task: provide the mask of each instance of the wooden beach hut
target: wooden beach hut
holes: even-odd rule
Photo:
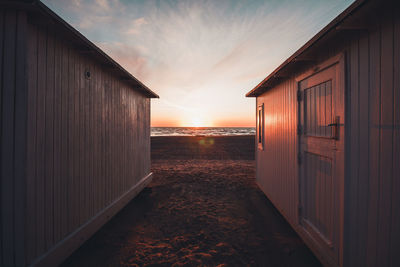
[[[256,180],[262,190],[325,266],[400,266],[400,68],[400,6],[393,1],[368,0],[355,2],[296,52],[245,96],[256,97],[257,131],[256,142]]]
[[[158,96],[38,0],[2,1],[0,3],[0,132],[1,169],[0,214],[0,266],[56,266],[84,242],[150,182],[152,175],[150,171],[150,99]]]

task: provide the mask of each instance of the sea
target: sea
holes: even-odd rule
[[[255,135],[256,131],[255,127],[151,127],[151,136],[228,136],[249,135]]]

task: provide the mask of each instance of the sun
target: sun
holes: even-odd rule
[[[190,124],[191,127],[202,127],[203,125],[203,121],[199,118],[195,118],[197,117],[193,118],[192,117]]]

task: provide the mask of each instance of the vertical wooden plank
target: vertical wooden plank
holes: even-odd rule
[[[2,66],[3,60],[3,42],[0,42],[0,126],[3,127],[2,120],[2,105],[3,99],[2,101],[3,83],[3,64]],[[3,241],[2,243],[3,237],[3,233],[2,218],[3,214],[0,210],[0,264],[4,263],[3,262]],[[5,12],[2,10],[0,10],[0,40],[4,40],[4,20]],[[2,148],[1,150],[2,145],[2,141],[0,138],[0,173],[2,173],[1,169],[2,161],[2,152],[1,154]],[[0,207],[2,210],[4,203],[3,205],[3,200],[1,186],[0,189]],[[1,175],[0,178],[0,186],[4,183]],[[1,136],[1,132],[0,130],[0,134]]]
[[[92,110],[91,115],[91,126],[92,124],[90,136],[92,137],[92,155],[91,153],[92,171],[91,175],[92,179],[92,183],[96,188],[93,193],[92,200],[92,208],[93,214],[97,214],[97,208],[98,192],[100,188],[98,181],[98,178],[96,174],[98,169],[97,166],[97,160],[96,156],[97,150],[97,122],[97,113],[98,115],[97,106],[97,100],[98,94],[94,77],[92,77],[90,81],[91,91]],[[90,62],[90,70],[92,75],[97,75],[95,63],[94,65],[93,62]]]
[[[133,162],[134,158],[133,157],[134,146],[133,139],[133,133],[134,131],[132,114],[134,113],[133,108],[134,99],[131,96],[131,91],[127,91],[128,99],[128,125],[128,130],[129,136],[128,134],[129,143],[129,147],[130,147],[128,160],[129,162]],[[127,180],[128,187],[130,187],[130,182],[134,174],[133,164],[129,164],[129,168],[130,172],[129,173],[129,177]]]
[[[85,100],[85,104],[84,109],[85,110],[84,117],[85,121],[84,125],[85,149],[84,148],[85,154],[85,158],[86,166],[84,166],[85,170],[85,174],[84,177],[87,190],[85,191],[87,201],[87,205],[84,218],[83,219],[85,222],[91,212],[91,199],[93,192],[96,188],[91,188],[91,179],[90,175],[91,169],[90,155],[92,147],[91,148],[90,127],[90,97],[91,99],[90,92],[90,83],[88,79],[82,78],[83,83],[81,86],[84,91]],[[87,58],[82,58],[82,71],[81,75],[83,76],[84,71],[88,68],[88,62]]]
[[[70,115],[69,106],[69,87],[68,83],[69,71],[69,49],[62,43],[60,49],[62,63],[61,66],[61,135],[61,164],[60,168],[61,176],[61,186],[62,190],[60,195],[62,201],[61,204],[61,237],[64,237],[68,232],[70,219],[69,214],[69,192],[70,174],[71,172],[69,168],[70,164],[69,159],[69,129],[69,119]]]
[[[44,253],[46,244],[45,241],[45,235],[46,231],[45,218],[46,215],[45,210],[45,167],[45,134],[46,124],[45,120],[46,110],[46,64],[47,42],[46,29],[38,28],[38,71],[37,104],[37,144],[37,169],[36,178],[37,176],[36,187],[37,194],[36,203],[36,233],[37,231],[36,240],[36,255],[40,255]]]
[[[321,178],[322,178],[320,174],[320,156],[315,155],[313,156],[314,160],[314,176],[315,182],[314,187],[315,185],[314,193],[316,197],[315,198],[315,219],[314,224],[317,228],[318,229],[322,229],[321,225],[321,210],[322,210],[321,206],[322,202],[321,189]],[[315,90],[317,95],[318,90],[318,86],[316,86]],[[316,102],[318,102],[318,99],[316,95]],[[316,120],[316,126],[317,124],[317,118]],[[317,110],[316,113],[318,112]],[[317,126],[316,129],[317,131]]]
[[[101,208],[101,204],[103,188],[102,173],[103,175],[102,166],[102,150],[101,152],[102,146],[102,129],[101,127],[102,115],[101,98],[102,100],[101,79],[101,75],[102,75],[100,66],[94,64],[95,72],[95,76],[94,78],[96,98],[95,104],[96,110],[95,115],[96,113],[95,129],[96,141],[95,162],[96,160],[95,167],[95,178],[98,182],[99,188],[97,192],[97,199],[96,214]]]
[[[391,218],[391,192],[393,169],[392,170],[393,146],[393,132],[392,128],[393,122],[393,23],[391,14],[386,14],[385,19],[383,23],[381,45],[382,50],[381,63],[381,120],[380,129],[381,133],[380,138],[380,155],[381,159],[380,164],[380,183],[379,204],[378,243],[377,241],[378,249],[377,255],[379,266],[388,266],[389,254],[390,226]]]
[[[112,197],[112,182],[111,184],[112,178],[112,167],[110,163],[112,158],[111,155],[112,151],[111,140],[111,122],[112,118],[111,117],[112,112],[111,114],[112,86],[110,76],[111,75],[107,74],[107,79],[106,98],[107,112],[107,116],[105,124],[106,128],[106,151],[107,173],[106,179],[107,183],[107,203],[108,205],[111,201]]]
[[[392,195],[392,210],[391,233],[390,260],[390,266],[400,266],[400,255],[397,250],[400,246],[400,171],[400,96],[400,20],[399,16],[395,16],[394,27],[394,41],[393,52],[394,50],[393,63],[394,71],[393,75],[394,79],[393,90],[394,94],[393,101],[394,118],[393,141],[393,158],[392,162],[393,168]],[[394,14],[399,14],[400,10],[399,6],[397,4],[394,10]]]
[[[121,158],[122,164],[123,170],[122,168],[121,183],[122,187],[124,191],[128,189],[128,188],[125,183],[127,164],[126,160],[126,156],[127,150],[126,151],[125,132],[125,122],[126,124],[125,117],[125,85],[123,82],[123,86],[121,89],[121,118],[120,116],[121,122],[121,127],[122,125],[121,131],[122,149],[123,147]]]
[[[95,209],[96,193],[99,188],[94,175],[94,170],[95,162],[94,153],[96,149],[95,143],[96,135],[94,130],[95,110],[95,102],[96,94],[94,86],[93,80],[91,77],[89,80],[89,87],[90,109],[90,116],[89,125],[90,123],[89,138],[91,147],[90,152],[90,187],[92,188],[91,193],[92,191],[90,202],[91,200],[91,205],[89,218],[96,214]],[[92,73],[93,67],[92,62],[90,59],[89,64],[89,69]]]
[[[299,189],[298,182],[298,165],[296,160],[298,143],[297,142],[297,125],[300,123],[298,119],[297,98],[297,83],[292,76],[290,79],[290,88],[291,96],[290,100],[291,114],[290,123],[291,121],[291,143],[292,141],[290,156],[291,154],[290,161],[293,167],[291,175],[292,187],[291,193],[293,197],[294,201],[293,212],[293,220],[297,225],[299,216],[298,212],[299,202],[299,197],[297,193],[298,187]],[[303,98],[304,100],[304,95]]]
[[[349,212],[348,215],[350,224],[349,226],[351,230],[348,232],[351,236],[348,242],[348,251],[349,255],[356,255],[358,244],[358,234],[357,229],[354,228],[357,220],[357,206],[358,186],[359,156],[359,86],[359,40],[357,39],[351,43],[350,52],[350,70],[350,98],[351,104],[350,111],[351,113],[349,126],[350,124],[350,158],[351,162],[349,188],[350,196],[347,203]],[[352,261],[353,266],[358,257],[350,256],[348,260]]]
[[[77,127],[75,134],[75,137],[77,141],[77,151],[79,151],[79,162],[76,163],[78,167],[77,176],[77,183],[74,189],[76,192],[78,197],[76,203],[76,213],[77,217],[76,220],[77,226],[81,224],[86,216],[87,212],[87,208],[89,204],[88,199],[88,193],[87,176],[86,172],[88,167],[87,156],[88,151],[87,146],[86,122],[87,116],[86,103],[87,99],[86,95],[87,91],[85,87],[84,74],[83,59],[74,51],[76,55],[75,74],[75,94],[77,106],[76,107],[75,119]]]
[[[328,179],[327,186],[326,195],[327,193],[327,201],[326,205],[327,207],[327,211],[328,211],[326,216],[327,220],[327,227],[330,231],[329,239],[333,240],[333,230],[332,232],[334,219],[333,217],[334,213],[333,211],[334,209],[334,200],[333,202],[334,196],[334,192],[335,188],[334,184],[334,180],[332,176],[332,162],[327,161],[327,163],[325,167],[326,178]]]
[[[85,220],[91,217],[92,211],[92,207],[93,195],[96,188],[92,186],[92,167],[93,163],[91,157],[93,149],[91,133],[91,123],[92,109],[91,105],[92,99],[91,84],[90,79],[84,79],[84,85],[86,102],[85,108],[86,112],[85,117],[85,133],[87,142],[86,147],[87,152],[86,157],[87,166],[86,167],[86,173],[85,177],[88,190],[87,191],[88,196],[87,197],[88,201],[88,205],[86,213]],[[83,70],[81,75],[84,76],[84,71],[90,68],[90,63],[87,57],[83,58]]]
[[[321,136],[321,99],[321,87],[322,86],[318,85],[315,87],[316,99],[316,115],[315,113],[316,119],[316,136]]]
[[[119,161],[119,150],[118,152],[119,145],[119,141],[120,141],[118,137],[119,128],[118,121],[118,107],[119,87],[118,89],[119,82],[116,80],[114,75],[112,76],[114,84],[113,93],[113,126],[114,124],[113,131],[113,153],[114,157],[112,157],[118,161]],[[118,178],[119,170],[119,163],[115,163],[117,164],[114,164],[114,172],[113,170],[114,178],[114,191],[113,200],[118,196],[119,192],[119,181],[118,183],[119,177]]]
[[[111,174],[112,180],[111,182],[112,186],[112,193],[111,200],[112,202],[115,198],[117,194],[118,187],[117,178],[118,180],[117,173],[117,165],[114,163],[116,158],[117,158],[116,153],[117,146],[116,145],[117,141],[117,137],[116,135],[117,131],[116,118],[116,111],[117,91],[117,83],[113,75],[111,75],[112,89],[111,115],[111,119],[110,124],[112,125],[110,133],[111,133],[111,140],[112,162],[112,176]]]
[[[320,119],[321,131],[321,136],[327,137],[326,136],[326,130],[327,126],[326,119],[326,83],[324,83],[320,85],[320,88],[321,91],[320,96],[321,94],[320,102],[321,107],[320,115],[321,121]]]
[[[28,38],[29,46],[27,46],[28,80],[28,104],[27,147],[27,179],[26,183],[27,193],[26,205],[27,214],[27,218],[31,218],[30,222],[27,226],[27,262],[28,264],[33,260],[36,253],[36,220],[34,219],[36,215],[36,163],[37,159],[36,154],[36,138],[37,128],[36,130],[37,114],[37,69],[38,63],[37,59],[38,51],[38,47],[37,28],[33,24],[29,23]]]
[[[310,184],[310,191],[312,192],[310,197],[312,197],[311,204],[311,214],[312,214],[311,218],[314,225],[317,220],[317,200],[318,202],[317,195],[317,179],[318,179],[316,171],[317,170],[317,166],[316,160],[317,162],[317,156],[313,154],[310,153],[311,162],[309,172],[309,177],[308,177]],[[313,130],[315,134],[315,114],[313,120],[314,122],[313,127]],[[313,106],[315,106],[315,94],[313,94],[314,99],[313,102]],[[315,112],[315,107],[314,110]]]
[[[45,147],[45,160],[44,164],[45,174],[45,186],[44,190],[45,204],[45,247],[46,251],[51,248],[54,243],[53,236],[53,231],[54,221],[53,223],[54,214],[53,203],[54,205],[53,193],[54,183],[53,185],[54,173],[54,148],[53,143],[54,139],[53,135],[54,127],[54,38],[52,35],[52,29],[48,28],[46,35],[47,35],[47,51],[45,61],[46,59],[45,104],[45,135],[44,139]]]
[[[62,115],[62,101],[61,97],[62,93],[62,81],[61,77],[62,75],[61,46],[59,40],[60,36],[56,34],[55,38],[54,49],[54,56],[55,60],[54,67],[55,71],[54,76],[54,141],[54,170],[53,197],[54,201],[53,208],[54,220],[53,232],[54,242],[61,240],[61,218],[62,206],[61,204],[63,195],[62,194],[62,183],[61,179],[62,175],[61,171],[62,157],[61,143],[62,141],[61,133]]]
[[[0,126],[3,127],[2,120],[2,110],[3,110],[2,106],[3,100],[2,101],[3,89],[3,42],[0,42]],[[5,12],[4,10],[0,10],[0,40],[4,40],[4,20]],[[0,240],[3,240],[3,228],[1,224],[2,220],[3,213],[0,210]],[[4,263],[3,262],[3,243],[4,242],[0,241],[0,264]],[[1,169],[2,161],[1,146],[2,148],[2,141],[0,138],[0,173],[2,173]],[[3,202],[2,191],[0,188],[0,208],[3,209]],[[0,185],[2,185],[3,181],[2,176],[0,176]],[[1,130],[0,133],[1,135]]]
[[[369,198],[368,205],[369,209],[368,216],[368,232],[367,255],[367,266],[376,266],[376,262],[378,211],[378,206],[377,206],[379,195],[379,172],[380,159],[379,155],[380,147],[380,142],[376,141],[380,139],[380,133],[379,129],[380,125],[380,77],[381,73],[380,64],[381,51],[380,46],[380,37],[381,35],[379,26],[371,31],[369,51],[370,59],[369,71],[370,95],[370,106],[369,110],[370,126],[370,130],[369,143],[370,147],[369,162],[369,171],[370,175],[369,184]]]
[[[286,163],[287,165],[287,147],[288,141],[287,136],[288,132],[287,123],[287,95],[288,93],[286,84],[288,83],[286,82],[285,82],[281,85],[283,94],[282,95],[282,127],[281,125],[282,131],[281,139],[282,141],[282,159],[285,165]],[[281,190],[281,192],[287,192],[288,186],[287,182],[288,172],[287,168],[282,170]],[[284,205],[284,209],[286,213],[286,214],[290,214],[290,206],[287,204],[290,203],[290,197],[285,198],[282,193],[281,198],[282,202]],[[146,111],[147,109],[147,100],[146,102]],[[147,124],[147,119],[146,121],[146,126]],[[147,133],[147,128],[146,131]]]
[[[357,263],[360,266],[366,266],[366,254],[367,232],[367,224],[365,224],[368,218],[368,194],[369,174],[368,170],[365,166],[369,166],[369,85],[369,38],[367,33],[360,39],[359,46],[359,82],[360,80],[359,89],[359,132],[360,130],[358,152],[359,156],[359,165],[358,192],[358,199],[357,210],[358,212],[356,224],[359,232],[357,253],[355,254],[358,260]]]
[[[307,89],[309,90],[306,90],[307,96],[307,123],[306,121],[307,129],[307,135],[312,135],[312,110],[311,108],[312,104],[311,89]]]
[[[129,88],[126,91],[126,109],[127,107],[126,114],[126,138],[128,150],[127,151],[127,157],[126,161],[131,163],[131,151],[132,147],[131,136],[131,122],[130,118],[131,110],[131,102]],[[129,187],[129,178],[131,177],[132,173],[132,167],[129,165],[127,165],[127,175],[125,181],[126,186]]]
[[[106,204],[108,200],[109,187],[108,184],[109,171],[108,164],[108,155],[110,154],[105,152],[108,151],[108,128],[107,124],[108,120],[108,101],[107,97],[108,91],[108,83],[107,79],[108,75],[107,74],[104,70],[104,67],[102,70],[102,75],[103,75],[102,79],[103,85],[102,84],[103,89],[102,104],[104,110],[103,111],[104,116],[103,119],[103,132],[104,130],[103,139],[103,145],[102,149],[104,165],[104,198],[103,200]]]
[[[14,187],[13,183],[14,177],[14,172],[13,168],[14,164],[14,107],[15,101],[14,97],[15,91],[15,66],[16,26],[16,12],[8,10],[5,14],[4,22],[3,53],[2,86],[2,109],[1,113],[2,117],[1,134],[1,202],[2,205],[1,210],[2,225],[1,234],[2,238],[3,264],[6,266],[14,265],[14,248],[15,244],[14,235],[14,220],[13,216],[14,204]]]
[[[312,123],[312,132],[314,136],[317,134],[317,103],[317,97],[316,93],[317,89],[317,86],[314,86],[311,91],[311,101],[312,105],[311,107],[312,115],[311,113],[312,119],[311,117]]]
[[[78,102],[76,102],[75,95],[75,73],[75,57],[72,48],[68,47],[68,90],[67,88],[68,96],[68,106],[67,110],[68,114],[68,175],[68,196],[68,229],[67,233],[71,232],[75,229],[76,215],[76,209],[75,202],[78,197],[76,194],[75,186],[76,182],[77,170],[78,169],[75,162],[77,156],[79,161],[79,155],[76,155],[76,144],[78,141],[75,137],[75,128],[77,128],[75,124],[75,106],[78,106]]]
[[[75,103],[74,116],[75,125],[74,136],[74,143],[76,156],[75,157],[75,184],[73,189],[76,196],[74,201],[75,224],[74,228],[78,227],[84,220],[84,217],[86,213],[86,209],[88,205],[87,196],[85,193],[87,190],[85,172],[87,164],[86,159],[87,150],[84,148],[87,144],[85,138],[85,120],[86,116],[85,111],[85,95],[86,91],[84,87],[82,60],[76,50],[74,48],[73,53],[75,58],[74,71],[74,99]]]
[[[17,19],[16,53],[16,70],[15,115],[15,143],[14,147],[15,151],[14,166],[14,200],[15,204],[14,211],[14,217],[15,227],[14,232],[15,240],[15,265],[20,266],[25,265],[25,233],[26,233],[25,229],[26,184],[26,177],[27,171],[26,166],[27,160],[26,156],[27,124],[27,85],[26,62],[27,20],[25,12],[18,12]]]
[[[105,82],[106,84],[105,91],[106,113],[105,128],[106,146],[105,146],[106,164],[107,169],[106,176],[106,205],[108,205],[111,201],[112,186],[111,181],[112,170],[110,165],[111,159],[111,145],[110,147],[111,140],[110,136],[111,106],[111,92],[112,90],[111,85],[110,76],[107,72]]]
[[[100,134],[99,137],[99,179],[101,183],[101,189],[99,192],[99,208],[101,208],[104,202],[105,196],[105,180],[104,182],[105,174],[104,149],[104,126],[103,122],[105,114],[104,110],[104,94],[103,71],[101,67],[98,67],[97,70],[98,75],[96,75],[96,79],[97,87],[99,91],[99,97],[98,101],[99,109],[99,121],[98,130]]]
[[[326,85],[326,118],[325,122],[327,126],[328,125],[332,123],[332,82],[330,81],[328,81]],[[332,127],[326,127],[326,136],[332,136]]]

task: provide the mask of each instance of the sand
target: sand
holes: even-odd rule
[[[240,136],[236,137],[152,137],[152,170],[154,174],[154,181],[97,233],[64,262],[63,266],[321,266],[317,260],[255,184],[254,136]]]

